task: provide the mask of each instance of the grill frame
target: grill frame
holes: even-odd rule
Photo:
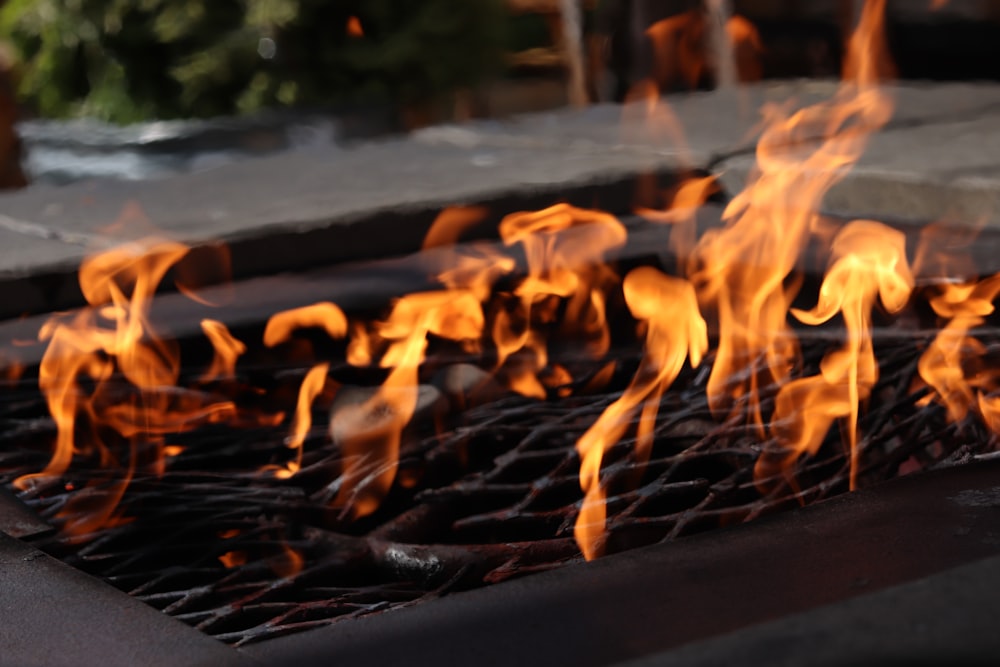
[[[539,401],[512,396],[468,411],[445,433],[412,431],[401,453],[400,475],[432,480],[411,490],[399,485],[373,517],[354,523],[325,506],[338,487],[322,481],[340,465],[338,455],[317,425],[307,442],[303,471],[290,481],[263,477],[246,463],[225,471],[225,462],[283,450],[283,431],[260,427],[229,446],[215,447],[234,434],[224,431],[180,436],[194,442],[163,477],[141,476],[133,480],[122,507],[138,521],[103,531],[89,542],[57,535],[33,539],[32,544],[219,640],[239,647],[391,609],[423,603],[447,594],[541,572],[581,560],[571,533],[581,499],[575,440],[618,395],[618,391]],[[603,477],[609,491],[608,552],[612,553],[716,530],[846,492],[848,463],[834,431],[820,456],[799,468],[797,489],[784,478],[769,480],[770,490],[762,494],[752,476],[753,462],[765,447],[739,417],[714,422],[704,395],[705,371],[688,369],[662,400],[654,453],[646,466],[636,467],[629,438],[608,452]],[[868,485],[890,479],[901,460],[916,455],[927,469],[992,448],[996,440],[971,418],[957,426],[947,424],[940,406],[916,406],[921,394],[910,394],[919,348],[912,336],[882,331],[880,338],[883,388],[903,397],[864,414],[865,446],[878,456],[863,459],[859,477]],[[86,470],[73,470],[72,492],[55,479],[22,496],[50,521],[86,483]],[[821,335],[805,348],[805,364],[814,367],[833,340]],[[225,571],[217,560],[234,552],[249,554],[247,563]],[[306,559],[304,571],[287,577],[290,558],[284,544]],[[186,452],[200,467],[210,463],[213,473],[187,471]],[[618,383],[630,376],[633,364],[623,363]],[[931,453],[932,444],[946,440],[950,446]],[[223,532],[242,531],[232,539],[218,539]],[[463,471],[460,461],[477,451]],[[765,391],[765,411],[774,394]],[[313,417],[322,425],[322,408]]]
[[[439,565],[442,557],[457,564],[458,569],[468,566],[475,570],[475,565],[469,565],[467,559],[478,558],[495,565],[483,572],[481,565],[478,574],[491,583],[504,581],[513,577],[551,569],[554,565],[580,560],[568,536],[574,514],[564,512],[559,518],[560,538],[545,545],[542,550],[550,562],[539,565],[532,562],[530,548],[516,548],[507,552],[477,553],[475,549],[463,549],[453,545],[400,540],[412,531],[412,525],[403,520],[389,529],[383,528],[369,537],[362,546],[342,536],[331,536],[330,531],[302,530],[290,539],[292,544],[304,549],[317,544],[324,548],[363,549],[381,571],[402,572],[424,582],[425,588],[420,590],[395,591],[404,597],[409,594],[411,599],[404,599],[402,606],[418,602],[426,602],[444,592],[461,591],[469,585],[459,577],[442,575],[439,567],[427,565],[436,559]],[[672,260],[662,256],[654,258],[647,252],[649,247],[663,238],[663,227],[645,225],[630,235],[630,246],[623,250],[618,260],[626,265],[637,262],[659,261],[668,266]],[[821,499],[838,490],[837,485],[843,486],[845,482],[843,476],[846,466],[840,465],[840,477],[834,482],[807,488],[798,499],[790,495],[775,498],[782,507],[803,502]],[[388,607],[377,602],[373,604],[361,603],[339,616],[345,619],[368,613],[384,611]],[[341,525],[329,512],[303,508],[305,515],[314,517],[303,522],[307,526],[311,523],[314,528],[317,521],[331,521],[333,525]],[[181,614],[191,614],[186,619],[214,623],[226,622],[224,618],[199,616],[200,610],[184,611],[184,604],[180,604],[177,612]],[[236,615],[245,612],[253,600],[263,596],[254,594],[229,605]],[[427,442],[438,443],[441,436],[435,435],[429,440],[417,439],[416,444],[408,453],[410,457],[422,455]],[[323,451],[321,429],[316,429],[306,445],[308,451]],[[632,547],[651,540],[624,540],[624,544],[615,544],[615,527],[613,523],[611,551]],[[810,333],[825,345],[833,345],[838,335],[821,330]],[[37,436],[39,427],[44,431],[44,425],[28,419],[23,429],[26,434]],[[901,336],[900,332],[889,328],[875,330],[876,340]],[[261,641],[279,636],[284,632],[284,627],[268,635],[251,633],[248,638]],[[689,371],[674,386],[683,387],[687,383],[697,379],[697,374]],[[678,487],[666,487],[665,494],[671,491],[684,492],[693,482],[681,480]],[[663,526],[656,526],[654,521],[635,521],[639,528],[662,530]],[[154,589],[149,595],[158,596],[161,602],[170,596],[156,591],[155,584],[145,584],[145,589]],[[919,340],[930,333],[923,330],[903,335],[913,340]],[[983,432],[965,431],[964,436],[971,436],[974,441],[984,442]],[[756,511],[752,508],[746,512],[754,517],[767,513],[772,509],[765,506]],[[312,626],[310,620],[302,624],[292,623],[288,630],[302,630]],[[413,267],[404,259],[400,275],[405,279]],[[954,458],[969,458],[971,453],[958,447],[954,453]],[[565,474],[560,481],[565,484],[575,484],[575,474]],[[685,394],[683,388],[678,390],[682,396],[682,401],[691,401],[692,390]],[[505,522],[510,516],[502,515],[489,517],[493,522]],[[221,630],[217,635],[232,641],[236,635]],[[922,463],[926,465],[940,462],[948,457],[932,458]],[[716,517],[721,524],[732,524],[732,518]],[[819,274],[807,275],[807,281],[818,282]],[[365,590],[347,592],[348,599],[354,594],[364,596]],[[741,482],[744,489],[752,483],[746,475]],[[315,421],[322,422],[324,415],[319,411],[314,415]],[[875,411],[867,416],[867,420],[881,419]],[[811,251],[805,254],[803,262],[807,264],[811,261]],[[900,378],[899,387],[909,384],[909,378]],[[614,396],[600,398],[605,406]],[[224,552],[217,550],[208,554],[213,558]],[[272,439],[268,448],[274,450],[277,440]],[[712,487],[719,491],[720,486],[710,484],[699,490]],[[277,590],[286,584],[280,582],[272,587]],[[419,254],[412,265],[420,266]],[[913,402],[918,397],[908,397],[904,402]],[[594,406],[590,406],[591,416],[596,417]],[[634,362],[637,352],[633,349],[630,353]],[[261,561],[280,557],[272,554]],[[264,597],[273,590],[268,588],[263,591]],[[961,432],[963,427],[954,427],[952,431]],[[911,237],[917,233],[913,228],[909,228]],[[626,443],[615,451],[628,449]],[[179,600],[168,600],[168,607]],[[672,536],[677,538],[684,531],[679,531]],[[815,366],[818,356],[810,361]],[[950,435],[956,435],[951,431],[942,431]],[[707,223],[712,225],[711,214]],[[654,466],[662,462],[653,460]],[[317,470],[322,470],[322,461]],[[308,461],[305,474],[309,471]],[[682,516],[683,521],[691,518]],[[404,468],[407,459],[404,455]],[[995,333],[991,328],[990,335]],[[266,601],[260,604],[271,604]]]

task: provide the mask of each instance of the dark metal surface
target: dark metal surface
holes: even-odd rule
[[[381,666],[450,665],[596,666],[619,663],[741,628],[929,576],[1000,552],[997,530],[1000,520],[1000,462],[992,461],[914,475],[756,522],[611,556],[604,559],[453,596],[428,604],[247,647],[246,652],[272,665],[376,664]],[[868,610],[881,619],[865,636],[872,638],[874,628],[896,626],[900,632],[885,636],[886,648],[909,628],[914,635],[933,627],[934,646],[962,649],[962,632],[950,639],[938,630],[967,623],[967,632],[975,632],[995,619],[995,576],[983,579],[980,591],[969,590],[976,582],[962,573],[963,589],[954,589],[928,612],[951,616],[916,624],[917,612],[883,604]],[[752,653],[726,652],[727,661],[693,664],[815,664],[807,643],[789,648],[760,634]],[[841,634],[856,627],[820,616],[806,618],[802,637],[823,639],[816,649],[850,639]],[[972,647],[995,647],[996,632],[981,638]],[[900,604],[930,602],[925,596],[896,598]],[[845,649],[846,665],[863,664]],[[914,646],[931,646],[927,636],[914,639]],[[803,659],[799,663],[781,662],[789,653]],[[976,598],[983,606],[961,606]],[[855,618],[851,612],[838,620]],[[852,609],[865,608],[861,600]]]
[[[15,667],[75,667],[86,664],[120,667],[207,664],[222,666],[249,663],[233,650],[177,621],[156,612],[137,600],[130,599],[111,587],[55,560],[36,549],[0,534],[0,610],[3,620],[0,624],[0,665]]]
[[[996,633],[995,620],[1000,612],[1000,598],[996,595],[1000,582],[1000,557],[995,557],[903,585],[798,615],[738,631],[731,634],[629,662],[627,667],[726,667],[737,664],[777,667],[934,667],[945,665],[960,667],[984,667],[996,665],[1000,659],[1000,633]]]
[[[36,513],[31,510],[5,488],[0,487],[0,533],[16,538],[36,536],[52,532],[55,528],[38,518]]]

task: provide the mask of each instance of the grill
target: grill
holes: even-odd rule
[[[36,536],[33,545],[228,644],[239,646],[514,578],[581,559],[571,531],[581,503],[575,442],[619,393],[638,366],[638,352],[620,351],[613,380],[599,392],[586,392],[587,372],[574,387],[553,387],[548,402],[510,396],[454,416],[444,429],[412,430],[402,448],[396,484],[375,514],[353,522],[328,505],[339,489],[340,456],[318,425],[308,437],[302,472],[286,481],[258,473],[261,466],[288,458],[283,429],[274,428],[234,429],[208,425],[169,440],[185,447],[161,475],[136,474],[119,503],[121,522],[85,535]],[[626,438],[607,454],[601,474],[608,491],[608,552],[621,551],[730,525],[847,492],[849,463],[835,429],[818,454],[801,464],[794,477],[753,480],[753,463],[768,447],[740,413],[723,422],[713,418],[704,399],[707,372],[686,370],[662,400],[652,455],[644,466],[635,461],[633,441]],[[870,485],[898,475],[968,458],[993,448],[993,436],[976,420],[948,423],[944,409],[912,392],[918,356],[932,336],[882,328],[874,341],[881,375],[862,420],[860,485]],[[0,426],[0,473],[5,482],[45,466],[55,429],[36,390],[25,384],[4,393]],[[118,490],[104,472],[76,465],[65,479],[51,480],[20,495],[23,501],[54,524],[91,510],[96,500]],[[804,373],[816,373],[822,355],[835,341],[814,332],[802,340]],[[775,387],[763,391],[763,410],[769,413]],[[325,405],[314,411],[314,424],[325,424]],[[978,335],[988,346],[1000,340]]]

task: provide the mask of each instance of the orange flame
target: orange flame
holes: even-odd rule
[[[353,38],[360,38],[364,37],[364,30],[360,19],[356,16],[349,16],[346,28],[347,35]]]
[[[360,404],[343,406],[338,415],[344,425],[346,434],[341,445],[344,461],[343,480],[334,505],[347,509],[355,518],[368,515],[375,511],[395,479],[403,430],[415,413],[418,396],[418,370],[425,357],[428,334],[456,341],[477,342],[484,331],[484,319],[479,300],[469,291],[411,293],[397,300],[387,319],[376,325],[375,335],[357,339],[368,345],[387,343],[379,365],[392,369],[384,383],[372,397]],[[364,356],[371,358],[374,354],[369,350]]]
[[[710,175],[702,177],[686,178],[674,191],[665,210],[660,211],[643,208],[637,208],[636,213],[654,222],[673,225],[670,238],[670,247],[681,266],[691,257],[696,244],[696,211],[718,190],[717,177]]]
[[[440,249],[428,267],[445,287],[452,290],[471,290],[481,302],[486,302],[491,295],[493,285],[500,276],[510,273],[516,266],[514,259],[500,254],[485,243],[475,243],[457,246],[459,239],[464,232],[484,219],[486,210],[478,207],[454,207],[443,210],[426,235],[423,245],[424,250],[435,248],[451,248],[446,252]]]
[[[57,427],[55,453],[42,473],[20,477],[15,483],[20,488],[26,488],[34,478],[62,475],[76,453],[96,454],[107,468],[125,467],[122,478],[111,484],[100,507],[79,519],[71,506],[63,514],[71,518],[65,529],[82,533],[113,521],[112,514],[136,467],[136,447],[140,442],[152,446],[156,453],[149,465],[155,472],[162,472],[164,451],[163,435],[191,429],[201,422],[222,420],[235,415],[235,407],[230,401],[206,402],[171,391],[178,381],[179,361],[176,347],[160,339],[147,320],[152,297],[166,272],[188,252],[185,246],[170,241],[150,238],[97,254],[84,260],[79,271],[80,289],[91,307],[69,318],[57,316],[47,322],[38,336],[49,343],[39,368],[39,383]],[[111,428],[130,443],[126,461],[119,460],[113,448],[97,434],[100,426]],[[77,419],[82,412],[93,429],[93,439],[82,443],[75,442]],[[116,371],[137,391],[125,399],[110,381]]]
[[[656,80],[660,88],[671,87],[681,82],[688,88],[696,88],[707,70],[706,53],[706,24],[702,11],[692,10],[662,20],[649,27],[646,32],[653,45],[656,70]]]
[[[286,543],[282,543],[282,549],[283,551],[281,555],[271,561],[271,567],[279,577],[286,579],[292,578],[301,572],[304,566],[305,560],[301,554]]]
[[[623,437],[639,405],[643,406],[636,437],[636,456],[641,463],[647,460],[652,446],[653,431],[661,397],[677,377],[687,358],[696,367],[708,349],[707,327],[700,314],[693,285],[684,280],[667,276],[652,268],[636,268],[626,276],[623,285],[626,301],[633,315],[648,326],[644,357],[638,372],[620,398],[610,405],[590,429],[581,437],[576,446],[582,460],[580,474],[581,486],[586,495],[575,526],[575,539],[588,560],[597,557],[601,551],[606,517],[605,492],[600,483],[600,469],[604,453]]]
[[[870,221],[854,221],[845,227],[834,240],[830,268],[824,279],[816,307],[810,311],[793,310],[795,316],[804,323],[817,326],[841,314],[847,331],[847,340],[843,348],[827,354],[821,363],[819,376],[795,380],[783,387],[776,397],[772,433],[785,454],[781,463],[784,467],[806,453],[816,454],[835,418],[847,418],[846,436],[850,457],[850,487],[855,489],[858,457],[858,421],[860,402],[866,399],[878,378],[878,368],[871,337],[871,313],[878,298],[889,313],[899,312],[906,304],[915,283],[906,260],[904,234],[879,223]],[[757,472],[759,478],[766,478],[773,474],[771,456],[758,459]]]
[[[994,312],[993,302],[1000,293],[1000,273],[978,283],[966,284],[945,284],[940,287],[940,293],[930,299],[931,306],[940,317],[950,319],[918,361],[919,376],[934,390],[936,399],[946,406],[949,420],[959,421],[965,418],[969,410],[977,405],[985,405],[989,409],[990,399],[977,399],[975,390],[988,388],[990,377],[967,377],[963,365],[964,360],[980,356],[986,351],[979,341],[967,335],[969,330],[983,323],[985,317]]]
[[[332,338],[342,338],[347,334],[348,322],[342,310],[331,302],[321,302],[312,305],[281,312],[276,314],[269,319],[263,335],[264,344],[268,347],[274,347],[288,341],[295,330],[302,328],[321,328]],[[316,397],[323,391],[329,369],[329,364],[323,363],[315,366],[307,373],[300,387],[290,434],[286,443],[288,447],[296,452],[296,458],[288,463],[285,468],[266,467],[274,471],[277,477],[284,478],[292,477],[300,469],[303,453],[304,442],[312,425],[311,410]]]
[[[761,54],[764,49],[760,34],[755,25],[745,17],[734,15],[727,21],[726,32],[728,38],[732,44],[738,79],[741,82],[754,82],[763,79],[763,66],[761,60]]]
[[[691,273],[703,303],[713,305],[719,319],[720,343],[708,386],[710,403],[716,412],[732,409],[740,399],[748,398],[753,419],[761,428],[763,423],[757,395],[760,384],[785,383],[798,355],[798,346],[785,321],[794,290],[786,284],[816,223],[823,196],[860,157],[868,136],[887,122],[891,115],[891,103],[886,93],[875,85],[879,75],[873,59],[883,41],[881,34],[883,0],[874,0],[867,5],[857,32],[850,44],[853,79],[844,83],[833,101],[808,107],[789,117],[771,107],[772,122],[762,134],[757,149],[757,171],[746,188],[725,209],[726,228],[705,233],[697,245]],[[814,150],[803,155],[808,140],[818,142]]]
[[[293,331],[302,328],[323,328],[331,338],[343,338],[347,332],[347,319],[342,310],[334,304],[327,302],[322,302],[313,305],[281,312],[274,315],[270,318],[265,328],[263,339],[266,346],[273,347],[288,341],[291,337]]]
[[[247,554],[242,551],[228,551],[217,558],[227,569],[232,569],[246,564],[248,560]]]
[[[231,379],[235,377],[235,365],[237,360],[246,350],[246,346],[232,335],[224,324],[214,320],[206,319],[201,321],[201,328],[212,344],[215,352],[215,356],[210,367],[202,377],[201,381],[206,383],[221,379]]]
[[[20,380],[24,373],[26,366],[18,360],[13,358],[7,358],[6,355],[0,355],[0,378],[9,383],[14,384]]]
[[[861,87],[873,86],[895,76],[895,68],[889,50],[888,42],[885,36],[884,23],[886,0],[867,0],[863,6],[858,25],[849,40],[845,57],[843,78]]]
[[[444,209],[437,217],[426,234],[423,244],[423,249],[434,248],[444,246],[452,246],[457,244],[462,234],[475,225],[481,222],[486,217],[486,209],[479,207],[461,207],[457,206]]]
[[[317,396],[321,394],[325,386],[329,369],[329,363],[322,363],[313,367],[306,375],[300,387],[295,411],[291,427],[291,432],[285,445],[296,453],[295,459],[287,463],[286,467],[275,471],[276,477],[285,479],[295,475],[301,468],[304,442],[312,426],[312,407]]]
[[[858,476],[859,414],[879,375],[871,335],[873,308],[898,312],[910,298],[914,283],[902,234],[874,221],[853,221],[832,238],[830,262],[815,308],[806,312],[789,308],[797,290],[795,270],[806,242],[825,231],[817,213],[826,193],[858,160],[870,135],[888,122],[892,103],[878,83],[892,72],[882,31],[885,0],[869,0],[850,42],[844,81],[834,99],[791,114],[770,106],[750,184],[724,211],[726,226],[696,239],[694,212],[715,188],[713,177],[684,180],[663,211],[640,210],[650,220],[674,225],[670,242],[687,278],[669,277],[650,267],[632,270],[621,282],[608,263],[608,255],[626,242],[626,228],[611,214],[564,205],[504,217],[498,232],[505,246],[523,248],[527,276],[489,309],[498,367],[515,390],[529,396],[566,395],[573,380],[568,369],[548,361],[548,332],[557,329],[583,343],[594,357],[603,357],[611,344],[604,303],[619,289],[645,336],[643,361],[629,385],[577,442],[583,500],[573,534],[586,558],[596,558],[604,550],[607,494],[619,481],[600,477],[606,453],[635,428],[635,459],[641,467],[649,458],[661,399],[687,363],[697,367],[709,348],[703,309],[719,319],[719,345],[707,387],[712,410],[746,409],[762,434],[766,431],[758,397],[763,383],[779,385],[770,432],[775,446],[758,460],[755,472],[761,484],[821,447],[835,421],[843,420],[852,489]],[[87,502],[66,505],[69,530],[83,532],[118,520],[114,506],[140,464],[160,472],[164,458],[184,451],[162,438],[203,421],[231,418],[236,408],[228,401],[210,402],[175,391],[180,366],[176,346],[162,341],[148,322],[149,303],[161,280],[189,251],[184,245],[152,239],[99,254],[80,266],[81,290],[92,308],[48,321],[39,336],[50,343],[41,364],[39,382],[57,426],[56,451],[43,472],[16,480],[23,489],[36,477],[63,474],[76,455],[92,455],[108,468],[127,471],[108,485],[96,511]],[[262,341],[270,349],[289,341],[298,328],[320,328],[333,338],[349,337],[347,362],[389,368],[386,380],[363,402],[338,408],[342,476],[330,485],[344,514],[359,518],[374,513],[395,482],[404,432],[413,420],[420,395],[420,372],[431,339],[452,341],[478,352],[487,325],[483,307],[492,297],[498,278],[515,270],[517,261],[484,243],[457,243],[486,213],[478,208],[453,208],[441,213],[424,241],[429,270],[445,289],[408,295],[396,300],[384,322],[351,324],[338,306],[325,302],[277,313],[267,322]],[[949,322],[920,360],[919,373],[955,420],[977,408],[991,428],[1000,430],[1000,396],[992,396],[998,377],[968,375],[961,367],[984,348],[967,333],[993,311],[1000,276],[977,283],[943,285],[931,304]],[[660,42],[660,80],[678,77],[695,84],[710,67],[703,45],[704,16],[693,12],[652,27],[649,35]],[[282,479],[300,472],[315,401],[327,390],[330,363],[315,363],[302,380],[286,443],[295,455],[283,468],[269,468]],[[818,376],[789,380],[798,359],[798,343],[788,322],[789,311],[804,324],[818,327],[840,316],[847,332],[842,346],[823,357]],[[231,378],[246,347],[219,322],[204,319],[202,326],[216,353],[203,381]],[[651,80],[633,91],[645,105],[633,105],[679,136],[679,125]],[[301,571],[304,556],[286,544],[271,565],[284,578]],[[759,37],[749,22],[729,22],[730,38],[759,51]],[[229,568],[244,563],[247,554],[231,550],[218,559]],[[590,382],[601,387],[615,371],[612,362]],[[353,16],[347,25],[348,35],[363,37],[361,22]],[[91,427],[93,438],[76,441],[81,424]],[[145,452],[150,444],[158,451],[151,462]],[[415,476],[398,482],[413,487]],[[122,400],[122,383],[132,392]]]
[[[604,212],[575,208],[564,203],[540,211],[511,214],[500,222],[500,236],[506,245],[521,244],[525,251],[528,274],[515,290],[514,295],[519,298],[519,316],[524,323],[518,331],[513,318],[501,311],[492,329],[498,355],[498,367],[519,350],[528,350],[534,360],[533,368],[513,376],[512,388],[526,395],[544,398],[546,392],[535,374],[547,364],[544,337],[531,327],[533,315],[544,314],[555,298],[567,300],[564,321],[569,333],[580,335],[586,340],[591,354],[598,357],[606,353],[610,340],[605,317],[605,292],[619,280],[603,259],[607,252],[626,243],[626,229],[616,218]]]

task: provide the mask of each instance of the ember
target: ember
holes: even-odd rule
[[[851,42],[845,81],[835,99],[790,114],[772,108],[757,151],[758,171],[712,229],[698,236],[694,212],[716,188],[711,177],[690,178],[666,196],[666,211],[640,210],[646,224],[672,226],[672,262],[608,260],[628,239],[629,227],[610,213],[564,205],[507,215],[496,230],[503,245],[458,242],[484,212],[469,208],[444,211],[424,244],[441,251],[427,267],[435,288],[401,295],[374,319],[327,302],[296,305],[269,318],[259,342],[215,319],[200,323],[214,355],[207,370],[191,372],[180,364],[184,345],[153,329],[149,316],[158,286],[189,252],[179,243],[153,239],[97,253],[80,266],[80,284],[89,308],[53,317],[39,334],[49,344],[36,378],[44,399],[15,378],[3,404],[0,473],[60,534],[36,539],[38,546],[224,641],[239,645],[560,565],[743,521],[992,449],[1000,413],[994,330],[985,328],[1000,282],[996,276],[980,280],[959,257],[932,252],[933,233],[908,254],[903,232],[873,220],[831,222],[818,214],[825,193],[861,156],[867,138],[889,120],[892,102],[877,83],[890,69],[881,32],[883,0],[871,0]],[[824,277],[811,272],[801,257],[820,238],[828,267]],[[935,316],[932,328],[909,332],[928,303]],[[646,112],[659,116],[658,102],[646,96]]]

